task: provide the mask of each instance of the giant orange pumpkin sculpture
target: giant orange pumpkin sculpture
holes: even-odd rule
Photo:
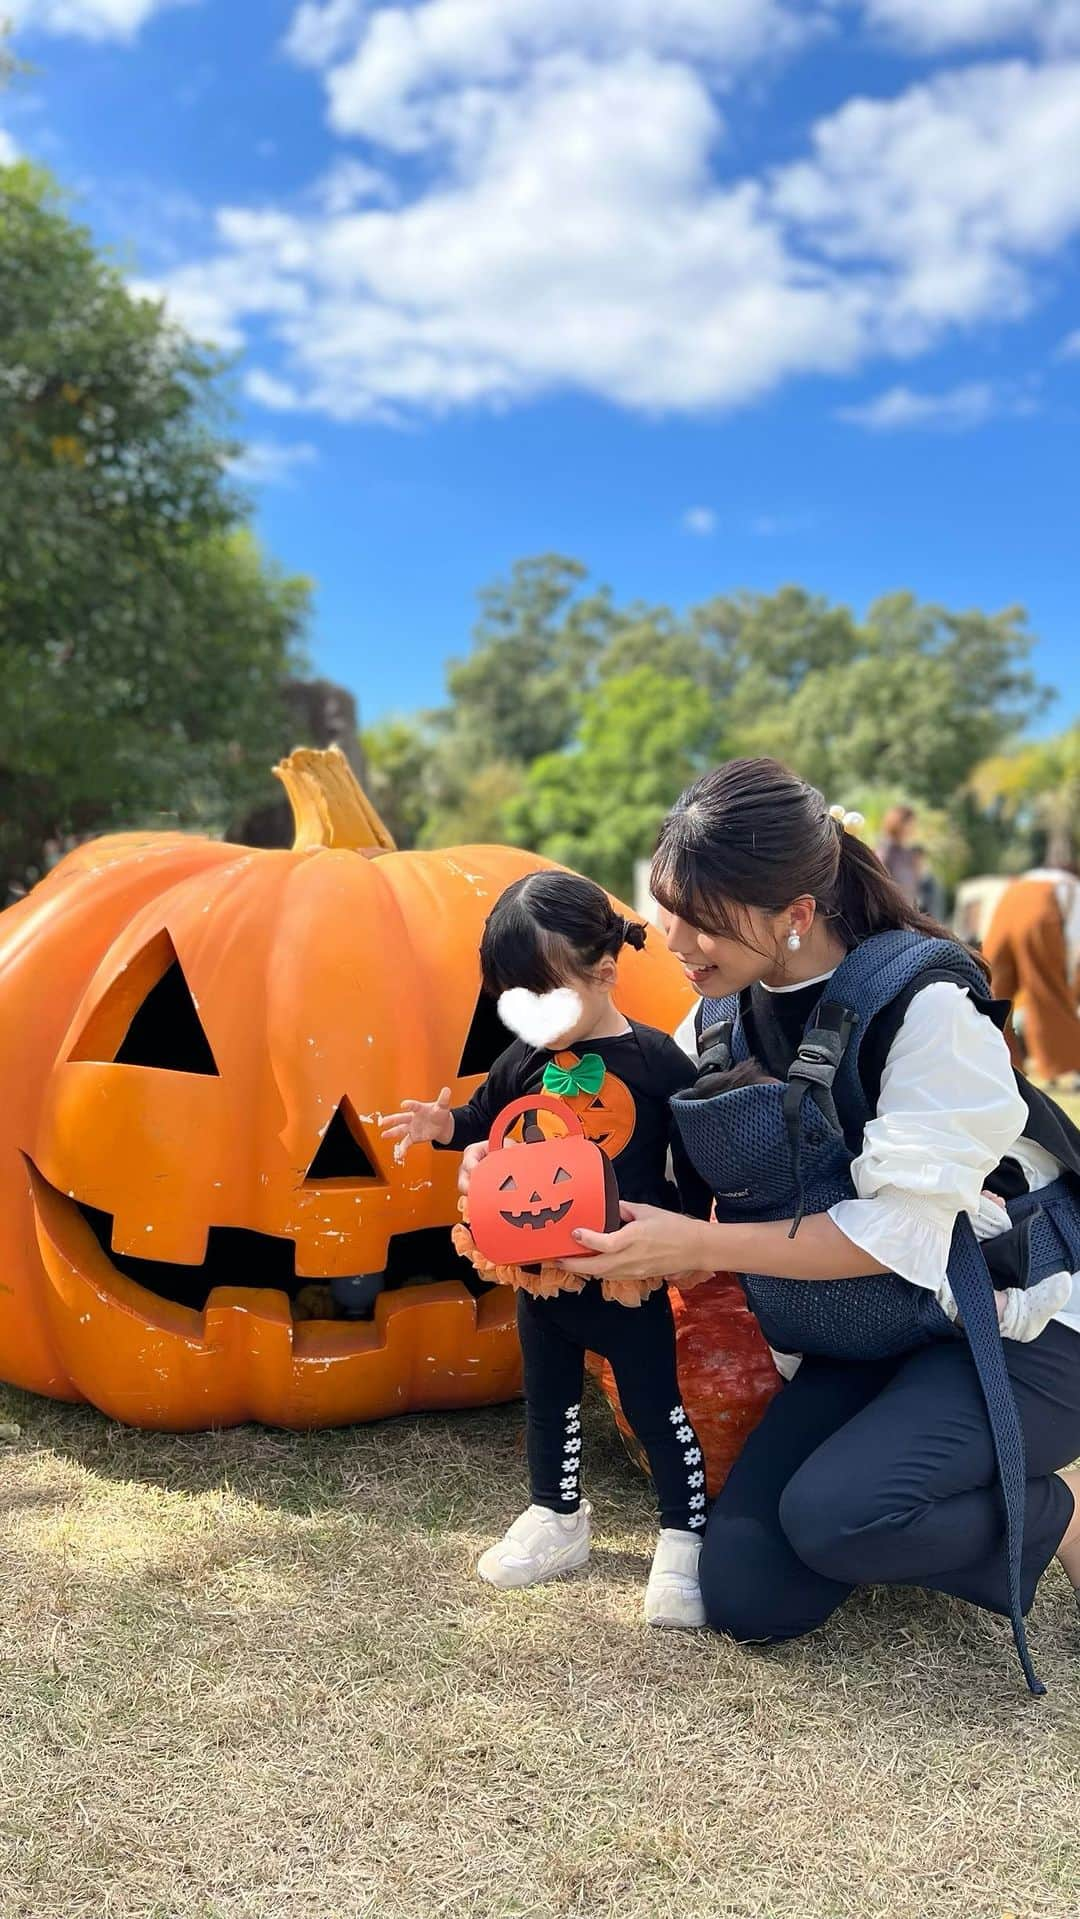
[[[293,1427],[332,1425],[412,1410],[475,1406],[512,1398],[521,1388],[512,1294],[502,1286],[474,1294],[469,1269],[449,1252],[448,1229],[456,1220],[456,1157],[418,1148],[397,1168],[379,1137],[378,1116],[410,1091],[450,1084],[456,1101],[468,1097],[508,1038],[478,987],[481,924],[500,890],[545,860],[500,846],[398,853],[338,754],[297,753],[277,769],[293,804],[297,835],[292,851],[260,851],[175,833],[115,835],[79,848],[0,923],[0,1378],[59,1399],[84,1400],[131,1424],[181,1431],[253,1419]],[[667,954],[652,944],[625,959],[619,992],[628,1014],[670,1030],[686,1006],[687,988]],[[297,1320],[292,1307],[305,1282],[386,1269],[390,1277],[369,1321]]]

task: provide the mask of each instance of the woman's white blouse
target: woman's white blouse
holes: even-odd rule
[[[981,1238],[994,1229],[980,1220],[980,1198],[986,1178],[1007,1154],[1019,1161],[1032,1190],[1050,1182],[1060,1170],[1055,1158],[1023,1136],[1028,1110],[1017,1089],[1005,1040],[993,1022],[977,1010],[964,989],[948,981],[929,984],[911,1001],[883,1068],[877,1113],[866,1126],[862,1150],[850,1168],[857,1196],[831,1207],[830,1216],[845,1236],[890,1270],[938,1294],[943,1287],[955,1218],[962,1209],[969,1213]],[[1080,1331],[1080,1275],[1074,1276],[1072,1297],[1057,1317]],[[696,1051],[692,1014],[674,1035],[688,1053]]]

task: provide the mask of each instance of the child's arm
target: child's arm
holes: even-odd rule
[[[401,1112],[384,1116],[380,1136],[395,1141],[395,1159],[402,1160],[412,1144],[430,1143],[439,1148],[461,1151],[471,1144],[487,1139],[497,1113],[517,1094],[521,1060],[526,1050],[520,1042],[514,1042],[494,1062],[486,1080],[479,1086],[467,1103],[452,1107],[450,1088],[444,1086],[435,1102],[403,1099]]]

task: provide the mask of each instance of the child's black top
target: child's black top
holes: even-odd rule
[[[616,1037],[583,1040],[559,1051],[572,1051],[578,1059],[596,1053],[610,1073],[628,1089],[635,1111],[633,1129],[627,1144],[612,1159],[621,1197],[707,1218],[712,1195],[689,1162],[673,1123],[668,1100],[696,1079],[696,1066],[671,1037],[649,1026],[629,1021],[630,1032]],[[454,1135],[445,1148],[460,1151],[470,1144],[486,1139],[500,1110],[522,1095],[541,1091],[545,1067],[557,1056],[553,1050],[535,1048],[519,1038],[497,1057],[486,1079],[467,1104],[453,1108]],[[670,1147],[679,1190],[670,1183],[665,1170]]]

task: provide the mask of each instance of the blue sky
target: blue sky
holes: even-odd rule
[[[245,0],[3,0],[32,73],[5,99],[0,149],[43,159],[78,193],[83,215],[139,282],[162,292],[181,319],[237,356],[231,377],[264,539],[285,565],[316,578],[315,665],[354,689],[366,719],[438,700],[445,657],[467,648],[475,591],[520,556],[554,548],[581,558],[618,596],[687,604],[718,591],[796,581],[857,607],[900,585],[955,607],[1025,604],[1040,640],[1035,664],[1061,694],[1047,725],[1080,712],[1080,648],[1076,641],[1080,175],[1080,0]]]

